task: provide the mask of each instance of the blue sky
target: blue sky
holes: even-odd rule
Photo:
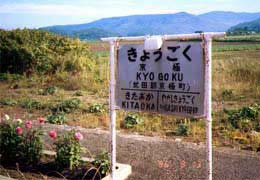
[[[0,0],[0,28],[10,29],[27,27],[30,28],[34,28],[51,25],[66,24],[74,24],[85,23],[102,18],[108,17],[132,15],[137,14],[162,14],[169,13],[186,12],[194,14],[199,14],[211,11],[223,11],[246,12],[260,12],[260,0]]]

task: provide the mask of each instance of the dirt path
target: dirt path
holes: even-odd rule
[[[137,135],[130,135],[118,133],[117,140],[117,158],[118,162],[132,165],[132,174],[128,180],[178,180],[182,179],[188,180],[192,179],[194,180],[205,179],[205,171],[206,167],[205,160],[205,149],[204,145],[198,145],[191,143],[178,142],[157,137],[148,137]],[[234,150],[227,148],[214,148],[214,165],[213,180],[260,180],[260,153]],[[83,143],[85,147],[89,149],[89,151],[95,154],[100,152],[102,148],[107,150],[109,139],[109,132],[97,129],[84,129],[80,128],[85,137]],[[62,130],[61,126],[51,125],[46,125],[48,129],[58,129]]]

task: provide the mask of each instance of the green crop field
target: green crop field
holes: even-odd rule
[[[28,55],[33,54],[32,63],[32,72],[23,71],[20,75],[7,73],[1,70],[0,79],[0,115],[6,114],[27,119],[32,119],[39,116],[43,116],[47,118],[49,122],[61,124],[65,123],[71,125],[93,128],[100,127],[107,130],[109,125],[108,104],[109,60],[109,45],[98,41],[86,42],[81,42],[78,40],[63,39],[49,34],[45,36],[45,43],[41,44],[39,49],[35,49],[27,43],[22,44]],[[213,43],[213,86],[212,90],[213,94],[213,135],[214,145],[219,146],[228,146],[256,151],[260,151],[260,129],[260,36],[237,36],[223,39]],[[177,117],[170,115],[162,115],[150,113],[132,113],[119,110],[117,117],[117,128],[126,132],[136,132],[147,135],[152,136],[156,135],[168,138],[172,138],[181,137],[187,141],[196,142],[204,142],[205,138],[205,123],[203,119],[192,119]],[[44,57],[49,54],[48,59],[56,63],[42,65]],[[49,38],[59,43],[53,44],[53,47],[48,47]],[[38,72],[39,68],[34,69],[35,62],[37,67],[44,68],[44,72]],[[1,47],[2,49],[11,48],[9,44]],[[65,45],[69,49],[69,53],[61,47]],[[20,47],[18,42],[16,47],[11,47],[17,50]],[[19,36],[21,42],[23,42],[23,36]],[[39,38],[36,33],[34,38]],[[87,53],[81,52],[87,49]],[[34,52],[38,52],[39,56]],[[38,57],[42,57],[37,61]]]

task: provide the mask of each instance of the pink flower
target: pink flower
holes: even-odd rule
[[[79,141],[83,139],[83,136],[80,132],[76,132],[74,136],[77,141]]]
[[[38,121],[40,124],[44,124],[45,123],[45,119],[41,117],[37,119],[39,120]]]
[[[49,136],[53,139],[55,139],[57,137],[57,133],[53,130],[52,129],[49,133]]]
[[[16,131],[18,135],[21,135],[23,131],[21,127],[18,127],[17,126]]]
[[[32,121],[27,120],[25,124],[25,127],[28,129],[32,128]]]

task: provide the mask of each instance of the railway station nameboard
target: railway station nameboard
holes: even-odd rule
[[[205,97],[204,93],[205,69],[205,65],[203,55],[203,46],[202,42],[187,42],[165,41],[160,49],[156,50],[145,50],[143,44],[126,44],[119,47],[117,67],[116,94],[116,103],[117,107],[130,111],[136,111],[153,112],[171,114],[182,116],[197,117],[202,117],[205,115],[204,102]]]

